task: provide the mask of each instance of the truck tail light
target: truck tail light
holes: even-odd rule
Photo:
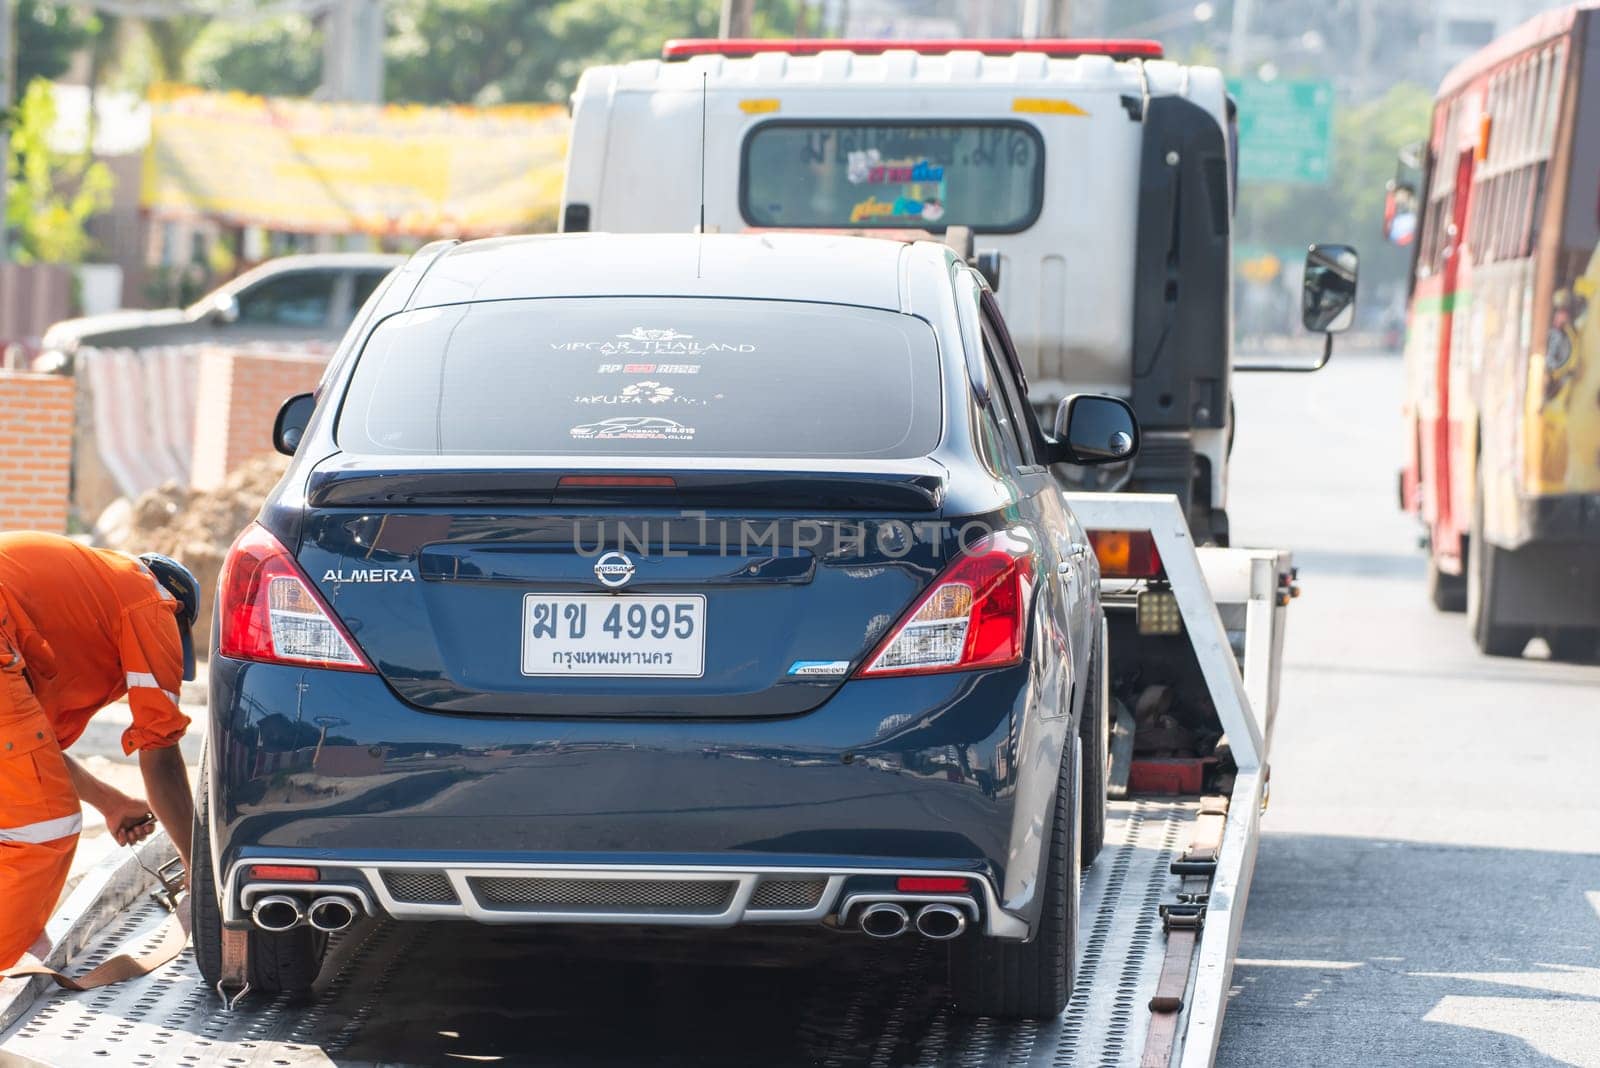
[[[371,666],[282,544],[260,524],[252,524],[237,538],[225,561],[220,580],[219,654],[236,659],[353,671],[372,672]]]
[[[1009,532],[998,532],[975,544],[941,574],[865,661],[857,676],[878,677],[960,671],[1014,664],[1022,659],[1035,564],[1032,546]]]
[[[1099,562],[1102,578],[1158,578],[1164,574],[1162,563],[1152,533],[1145,531],[1094,530],[1088,533]]]

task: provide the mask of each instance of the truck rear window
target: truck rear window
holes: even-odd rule
[[[1022,122],[948,123],[819,123],[778,120],[755,127],[744,142],[741,205],[746,222],[753,226],[796,228],[899,228],[941,231],[951,225],[966,225],[980,232],[1017,232],[1030,226],[1039,213],[1043,188],[1044,146],[1037,130]]]
[[[549,298],[471,303],[415,310],[395,315],[376,328],[359,358],[341,409],[336,434],[340,447],[356,453],[440,455],[581,455],[907,458],[932,452],[943,430],[939,354],[931,327],[921,319],[889,311],[788,301],[633,298]]]

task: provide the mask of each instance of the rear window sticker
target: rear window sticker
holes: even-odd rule
[[[697,356],[704,353],[730,352],[743,353],[755,352],[757,348],[754,344],[703,340],[671,328],[634,327],[631,331],[615,335],[612,339],[600,341],[581,341],[549,342],[553,351],[590,351],[609,356]]]
[[[675,388],[657,381],[650,380],[632,383],[613,394],[580,394],[574,397],[574,404],[593,405],[653,405],[704,406],[709,402],[705,399],[686,395]],[[713,399],[722,399],[720,392]]]
[[[603,363],[598,366],[597,373],[604,374],[699,374],[701,364],[668,363],[657,364],[653,363]]]
[[[570,434],[572,438],[582,440],[660,440],[693,441],[695,429],[670,419],[655,417],[618,417],[571,427]]]

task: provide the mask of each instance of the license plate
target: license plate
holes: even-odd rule
[[[524,598],[522,673],[526,676],[618,676],[701,677],[704,672],[705,597],[700,595],[669,596],[592,594],[560,595],[528,593]]]

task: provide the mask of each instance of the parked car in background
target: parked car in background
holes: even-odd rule
[[[405,256],[373,253],[331,253],[287,256],[274,259],[240,275],[187,308],[120,311],[58,322],[45,333],[41,344],[46,365],[69,362],[80,347],[140,347],[208,342],[315,341],[337,342],[361,306],[390,270],[404,261]]]

